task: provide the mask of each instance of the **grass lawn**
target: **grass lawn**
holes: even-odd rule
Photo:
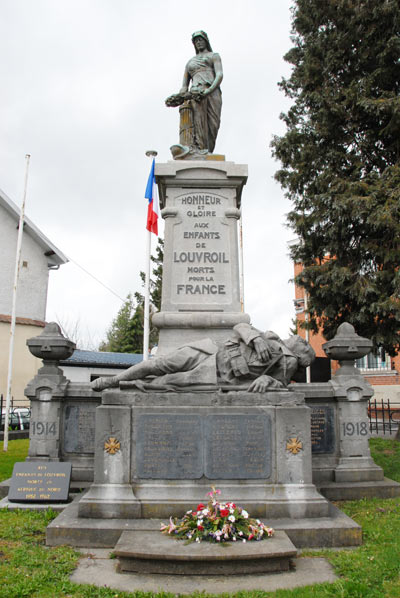
[[[3,441],[0,442],[0,482],[11,477],[14,463],[18,461],[24,461],[28,453],[29,439],[22,439],[18,440],[9,440],[7,453],[3,451]]]
[[[331,562],[340,578],[335,584],[323,584],[291,590],[282,590],[275,592],[238,592],[235,598],[313,598],[317,597],[344,598],[400,598],[400,499],[373,499],[342,503],[339,507],[363,527],[364,545],[354,550],[307,552],[308,557],[323,556]],[[78,553],[69,547],[45,548],[44,541],[45,527],[56,514],[51,511],[44,513],[0,510],[0,598],[105,598],[150,597],[154,594],[128,593],[89,586],[76,585],[69,582],[69,576],[76,564]],[[400,443],[389,440],[372,439],[371,450],[376,462],[383,467],[387,476],[400,482]],[[28,446],[11,447],[11,443],[25,443],[24,439],[10,442],[8,472],[12,471],[11,450],[15,451],[13,460],[23,460]],[[160,598],[174,595],[157,594]],[[0,453],[0,463],[4,458],[4,453]]]

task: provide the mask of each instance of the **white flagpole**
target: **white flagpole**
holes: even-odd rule
[[[150,276],[151,254],[151,231],[147,231],[146,256],[145,283],[144,302],[144,321],[143,344],[143,362],[149,359],[149,346],[150,324]],[[156,151],[150,150],[146,151],[146,155],[152,159],[157,155]]]
[[[149,354],[149,342],[150,320],[150,273],[151,251],[151,231],[147,231],[146,256],[145,285],[144,300],[144,323],[143,346],[143,361],[148,360]]]
[[[26,196],[30,155],[26,153],[26,165],[25,172],[24,191],[20,214],[17,242],[17,246],[14,281],[10,332],[9,353],[8,370],[7,389],[5,413],[4,428],[4,440],[3,449],[6,453],[8,450],[8,437],[9,415],[11,403],[12,370],[13,366],[13,357],[15,330],[16,316],[17,287],[18,283],[20,267],[24,219]]]

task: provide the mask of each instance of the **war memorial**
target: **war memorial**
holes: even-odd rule
[[[286,570],[298,547],[353,546],[362,543],[362,529],[328,501],[369,496],[399,496],[400,485],[383,477],[383,472],[369,456],[367,402],[374,392],[355,366],[355,359],[367,354],[373,345],[347,324],[341,324],[335,337],[323,346],[328,357],[339,360],[341,367],[328,383],[293,383],[299,370],[310,365],[315,353],[299,336],[282,340],[272,331],[261,331],[242,310],[239,279],[238,222],[247,179],[247,168],[213,152],[220,123],[222,67],[220,56],[212,51],[207,35],[199,30],[192,38],[196,54],[186,65],[181,90],[166,100],[167,106],[179,109],[180,139],[171,149],[173,160],[155,165],[165,231],[162,308],[152,319],[160,331],[158,355],[110,378],[99,378],[91,386],[68,381],[57,365],[74,352],[74,343],[63,337],[56,324],[48,324],[42,334],[28,341],[29,350],[45,363],[25,390],[33,408],[28,462],[71,463],[73,488],[85,488],[47,528],[47,545],[70,544],[77,547],[113,547],[122,571],[133,571],[210,574],[210,568],[231,573]],[[220,489],[224,500],[233,501],[276,529],[276,537],[265,542],[249,543],[230,553],[205,541],[200,548],[159,536],[160,521],[183,515],[204,499],[211,486]]]

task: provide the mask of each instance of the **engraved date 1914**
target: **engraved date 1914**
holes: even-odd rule
[[[42,422],[38,421],[36,422],[32,422],[31,427],[33,435],[56,435],[56,423],[54,422]]]

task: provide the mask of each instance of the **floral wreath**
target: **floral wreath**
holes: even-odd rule
[[[214,487],[206,495],[210,497],[207,506],[202,503],[198,504],[196,510],[189,510],[181,519],[170,517],[169,525],[161,524],[161,533],[173,536],[177,539],[186,540],[185,543],[206,541],[224,543],[230,541],[240,541],[244,542],[254,540],[259,541],[274,535],[274,530],[266,526],[258,519],[250,518],[247,511],[232,502],[220,503],[216,498],[222,492]]]

